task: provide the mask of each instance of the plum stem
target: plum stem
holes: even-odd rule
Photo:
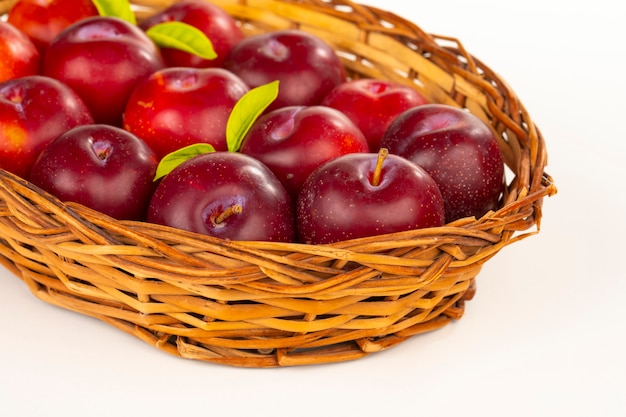
[[[382,171],[382,165],[388,154],[388,149],[386,148],[381,148],[378,153],[377,160],[372,180],[372,185],[376,187],[380,184],[380,179]]]
[[[232,215],[241,213],[243,210],[242,206],[239,204],[235,204],[229,207],[214,218],[214,223],[216,224],[220,224],[222,223]]]
[[[99,160],[104,161],[108,158],[112,151],[112,147],[110,143],[102,141],[95,141],[92,146],[94,152],[96,156]]]

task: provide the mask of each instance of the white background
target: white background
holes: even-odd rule
[[[281,369],[244,369],[177,359],[98,321],[37,301],[19,279],[0,269],[0,406],[6,416],[156,416],[233,414],[263,416],[332,416],[342,414],[365,416],[420,415],[453,416],[626,416],[626,326],[624,322],[626,283],[624,266],[626,197],[623,191],[626,134],[624,129],[626,84],[624,13],[619,2],[604,0],[592,2],[507,1],[498,0],[372,1],[365,2],[404,16],[428,32],[457,37],[469,50],[510,83],[545,136],[550,157],[548,171],[554,178],[560,193],[545,201],[541,234],[508,247],[486,264],[477,281],[478,291],[462,319],[435,332],[413,338],[389,350],[353,362]]]

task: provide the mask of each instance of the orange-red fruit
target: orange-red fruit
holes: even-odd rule
[[[7,21],[11,23],[23,32],[30,38],[42,54],[57,34],[73,23],[84,18],[98,15],[98,11],[91,0],[19,0],[10,10],[7,17]]]
[[[41,57],[40,53],[30,39],[26,35],[13,25],[4,21],[0,21],[0,82],[31,75],[35,75],[39,72]]]

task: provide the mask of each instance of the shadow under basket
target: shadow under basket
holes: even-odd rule
[[[514,93],[498,75],[466,51],[457,39],[427,34],[416,25],[392,13],[348,1],[330,0],[215,0],[240,22],[247,35],[292,27],[316,34],[330,43],[339,53],[351,78],[385,78],[412,86],[432,101],[468,109],[490,125],[497,134],[507,169],[507,186],[500,208],[479,219],[465,218],[441,227],[372,237],[326,245],[226,241],[146,223],[118,221],[73,203],[62,203],[22,179],[0,169],[0,262],[28,285],[33,294],[45,302],[102,320],[174,356],[240,367],[271,367],[316,364],[352,360],[389,348],[417,334],[437,329],[463,316],[465,302],[473,297],[475,279],[483,264],[504,247],[539,232],[543,198],[557,193],[551,177],[544,172],[547,160],[544,138]],[[138,20],[169,5],[173,1],[134,1]],[[0,14],[6,14],[13,1],[0,1]]]

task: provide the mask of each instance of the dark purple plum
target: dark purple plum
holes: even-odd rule
[[[136,136],[120,128],[102,124],[95,124],[75,127],[57,137],[45,148],[36,161],[30,175],[30,181],[63,201],[72,201],[86,206],[115,218],[123,220],[145,220],[148,204],[157,184],[153,181],[158,162],[155,152]]]
[[[497,209],[505,186],[504,166],[502,157],[494,131],[482,120],[468,111],[442,104],[428,104],[405,111],[393,121],[381,140],[381,146],[388,148],[389,152],[402,156],[421,166],[431,175],[440,188],[446,208],[446,222],[470,216],[481,217],[489,211]]]
[[[437,185],[426,171],[404,158],[390,154],[386,155],[383,148],[378,154],[364,153],[343,155],[321,166],[312,173],[304,184],[297,201],[296,214],[298,240],[304,243],[323,244],[351,239],[444,225],[444,211],[443,200]]]
[[[292,242],[295,238],[295,227],[293,203],[288,193],[273,173],[259,161],[244,154],[232,152],[212,152],[193,157],[180,164],[162,179],[151,200],[147,218],[149,222],[229,240],[246,240]]]

